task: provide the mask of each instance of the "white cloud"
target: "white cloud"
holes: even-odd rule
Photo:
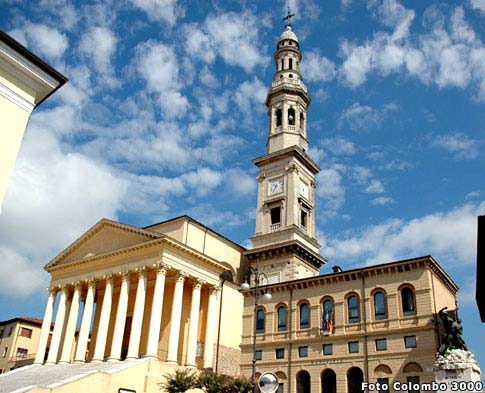
[[[334,166],[335,167],[325,168],[315,177],[318,184],[316,191],[317,197],[322,199],[324,203],[324,215],[333,216],[345,201],[345,189],[342,183],[342,176],[338,167]]]
[[[425,216],[409,220],[397,219],[391,219],[379,224],[368,227],[350,236],[343,238],[326,238],[323,255],[341,260],[347,260],[354,264],[370,264],[390,262],[396,260],[431,254],[446,268],[450,267],[458,263],[470,266],[474,264],[476,259],[476,217],[485,212],[485,202],[478,204],[466,204],[449,211],[433,213]]]
[[[385,206],[394,203],[394,201],[393,199],[389,197],[385,197],[381,196],[382,197],[378,197],[372,200],[371,203],[374,205]]]
[[[424,33],[412,36],[410,28],[415,16],[414,11],[404,8],[397,0],[385,0],[381,2],[372,2],[371,8],[378,19],[386,26],[392,28],[392,32],[378,31],[373,37],[361,45],[343,40],[340,46],[340,53],[344,60],[338,72],[344,81],[352,87],[356,87],[365,83],[369,75],[374,72],[383,76],[393,73],[406,73],[426,84],[434,83],[440,88],[454,87],[463,89],[471,85],[478,91],[477,100],[485,100],[485,62],[483,54],[484,47],[483,43],[465,19],[464,9],[460,6],[454,8],[448,22],[440,9],[434,5],[428,7],[423,16]]]
[[[33,274],[38,275],[45,263],[68,244],[102,217],[116,218],[117,212],[125,193],[128,184],[116,175],[112,169],[81,154],[63,152],[58,142],[53,136],[34,124],[29,127],[6,194],[0,222],[0,252],[2,259],[0,266],[0,277],[9,277],[9,283],[1,279],[0,290],[3,294],[11,293],[12,285],[19,285],[18,294],[26,295],[45,284],[45,280],[30,279]],[[10,274],[13,268],[25,274]]]
[[[159,98],[158,101],[160,106],[166,117],[170,119],[183,117],[188,109],[189,105],[187,98],[179,91],[183,86],[180,71],[180,64],[173,48],[151,40],[137,46],[136,50],[136,66],[139,73],[147,82],[147,87],[152,91],[157,93]]]
[[[111,61],[116,49],[116,45],[118,40],[114,33],[109,29],[105,27],[92,27],[91,29],[83,34],[80,43],[80,52],[92,59],[97,72],[108,85],[112,86],[116,85],[116,80],[114,76],[114,70]]]
[[[477,157],[479,153],[478,147],[479,143],[472,139],[461,133],[454,133],[456,134],[442,135],[438,136],[433,142],[433,146],[437,147],[442,148],[454,154],[455,159],[473,159]]]
[[[382,124],[388,113],[392,111],[396,111],[398,108],[396,104],[390,103],[385,105],[379,109],[376,109],[368,105],[361,105],[360,103],[356,102],[342,112],[339,117],[338,122],[338,127],[342,128],[346,125],[353,130],[367,130],[371,128],[379,128]]]
[[[254,113],[265,113],[265,108],[264,104],[267,92],[267,87],[255,76],[252,81],[244,81],[237,89],[234,95],[234,99],[237,105],[246,117],[252,118]]]
[[[181,4],[175,0],[130,0],[133,5],[139,8],[145,12],[151,21],[162,21],[166,22],[170,26],[174,26],[179,18],[183,17],[185,14],[185,10]]]
[[[481,11],[483,13],[485,13],[485,0],[470,0],[469,2],[471,7],[474,9]]]
[[[323,56],[320,56],[316,51],[312,51],[305,54],[301,64],[301,71],[304,78],[310,82],[326,82],[331,80],[335,77],[337,73],[335,64],[327,58]]]
[[[220,172],[206,167],[202,167],[197,169],[196,171],[189,172],[181,176],[182,180],[191,188],[194,190],[197,195],[202,196],[206,195],[210,192],[216,187],[219,186],[223,178],[223,174]]]
[[[34,52],[39,53],[51,60],[59,60],[69,46],[68,37],[57,29],[43,24],[37,24],[26,22],[22,28],[13,30],[9,32],[12,36],[22,43]]]
[[[241,13],[228,12],[217,15],[209,15],[202,26],[198,25],[190,25],[184,29],[186,37],[185,46],[186,51],[192,56],[208,63],[212,63],[215,59],[216,55],[220,56],[228,65],[241,67],[247,72],[251,72],[256,65],[266,66],[269,61],[262,52],[260,41],[259,26],[260,26],[259,19],[249,11]]]
[[[364,191],[365,193],[374,194],[380,194],[385,192],[382,184],[379,180],[373,179],[370,183],[365,189]]]
[[[327,138],[322,140],[322,146],[324,147],[333,154],[338,155],[354,155],[357,150],[355,146],[351,141],[341,137],[337,137],[333,138]]]

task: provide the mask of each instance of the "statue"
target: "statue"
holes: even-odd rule
[[[467,351],[467,347],[462,337],[463,332],[463,328],[461,324],[461,319],[459,319],[456,311],[453,316],[453,314],[447,311],[447,307],[443,307],[438,313],[439,316],[443,323],[444,329],[444,343],[440,347],[439,352],[442,356],[447,352],[454,349],[459,349]]]

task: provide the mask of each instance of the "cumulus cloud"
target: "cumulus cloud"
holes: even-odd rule
[[[48,59],[54,61],[60,59],[68,47],[69,43],[67,36],[59,31],[58,29],[42,24],[35,24],[27,21],[21,29],[15,29],[9,32],[11,35],[31,50],[44,56]]]
[[[455,134],[443,135],[439,135],[433,142],[433,146],[444,149],[448,151],[453,154],[454,158],[459,159],[463,159],[467,160],[473,159],[477,157],[479,153],[478,145],[479,146],[478,141],[472,139],[461,133],[453,133]]]
[[[389,197],[385,197],[381,196],[382,197],[378,197],[372,200],[371,202],[373,205],[384,206],[394,203],[394,201],[393,199]]]
[[[110,86],[115,86],[117,82],[114,76],[114,70],[111,61],[116,49],[116,45],[118,40],[114,33],[109,29],[105,27],[93,27],[82,36],[79,48],[82,53],[92,60],[97,74],[103,77],[101,79]]]
[[[136,50],[136,66],[139,73],[145,80],[149,89],[158,94],[158,102],[166,117],[170,119],[183,117],[189,107],[189,103],[187,99],[180,91],[183,86],[180,70],[180,64],[174,49],[172,47],[150,40],[137,46]]]
[[[385,192],[382,184],[379,180],[373,179],[370,183],[365,189],[364,191],[365,193],[374,194],[380,194]]]
[[[355,265],[382,263],[423,255],[432,254],[446,269],[459,263],[469,266],[475,264],[476,252],[476,216],[485,212],[485,201],[478,204],[466,204],[448,211],[434,213],[408,220],[400,219],[391,219],[376,225],[365,228],[349,236],[338,238],[326,238],[323,254],[330,258],[335,258],[348,261]]]
[[[346,155],[350,156],[355,154],[357,150],[354,144],[350,140],[340,137],[333,138],[329,138],[323,139],[321,143],[323,147],[333,154],[338,155]]]
[[[131,3],[136,7],[144,11],[149,19],[149,20],[154,21],[162,21],[173,27],[176,24],[177,20],[185,15],[185,10],[181,4],[175,0],[130,0]]]
[[[367,105],[363,105],[357,102],[356,102],[342,112],[339,117],[338,122],[338,127],[342,128],[346,126],[353,130],[367,130],[373,128],[380,128],[389,112],[396,111],[399,107],[393,103],[389,103],[377,109]]]
[[[335,77],[337,73],[335,64],[330,60],[324,56],[319,55],[316,51],[312,51],[305,54],[301,64],[301,71],[304,78],[310,82],[326,82],[331,80]]]
[[[415,11],[406,8],[396,0],[373,1],[370,7],[377,19],[385,26],[391,28],[392,32],[380,31],[361,45],[344,39],[340,46],[340,53],[343,58],[343,62],[339,70],[340,77],[353,88],[362,85],[373,72],[385,76],[391,73],[400,73],[407,74],[427,85],[433,83],[442,88],[454,87],[463,89],[473,84],[477,92],[477,99],[485,101],[485,75],[484,44],[466,21],[463,7],[459,6],[454,8],[449,18],[449,23],[445,23],[446,17],[436,5],[429,6],[424,14],[423,21],[425,32],[415,36],[411,35],[410,29],[415,16]],[[473,4],[479,9],[479,2]]]
[[[481,11],[483,13],[485,13],[485,0],[470,0],[469,2],[471,7],[474,9]]]
[[[209,15],[202,25],[193,24],[185,27],[185,48],[188,54],[207,63],[212,63],[218,55],[229,65],[242,67],[247,72],[251,72],[256,65],[266,66],[269,60],[262,52],[260,41],[259,27],[260,25],[258,18],[249,11],[239,13],[230,12],[217,15]]]
[[[267,87],[255,76],[252,81],[244,81],[237,89],[234,95],[234,99],[237,105],[244,114],[250,116],[253,112],[261,113],[265,113],[265,108],[264,104],[267,92]]]
[[[17,293],[27,295],[46,283],[46,279],[32,279],[33,274],[38,277],[43,265],[58,252],[102,217],[116,218],[116,214],[128,184],[116,175],[112,169],[81,154],[63,152],[56,138],[33,125],[27,134],[5,197],[0,223],[0,254],[2,258],[0,277],[4,277],[0,284],[0,291],[4,294],[11,293],[13,285],[18,285]],[[12,269],[18,269],[16,274],[12,274]]]
[[[331,216],[335,215],[337,210],[341,208],[345,201],[345,189],[342,181],[341,168],[334,166],[333,167],[325,168],[315,177],[318,184],[316,191],[316,196],[324,202],[324,215],[332,217]]]

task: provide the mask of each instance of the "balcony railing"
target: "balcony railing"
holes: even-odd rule
[[[283,84],[288,84],[296,86],[294,87],[299,87],[303,89],[305,93],[307,92],[307,88],[303,82],[301,80],[288,78],[282,78],[280,79],[272,82],[272,88],[275,88]]]
[[[270,229],[271,231],[275,231],[279,229],[281,227],[281,223],[275,223],[277,224],[272,224],[270,225]]]

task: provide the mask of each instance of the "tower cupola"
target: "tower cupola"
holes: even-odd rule
[[[288,12],[286,26],[279,38],[274,56],[276,68],[271,87],[267,95],[266,104],[268,108],[269,122],[267,149],[268,154],[293,146],[298,146],[304,151],[308,151],[307,128],[306,115],[310,101],[306,87],[303,82],[300,70],[300,65],[302,58],[298,37],[293,31],[290,23],[292,14]]]

